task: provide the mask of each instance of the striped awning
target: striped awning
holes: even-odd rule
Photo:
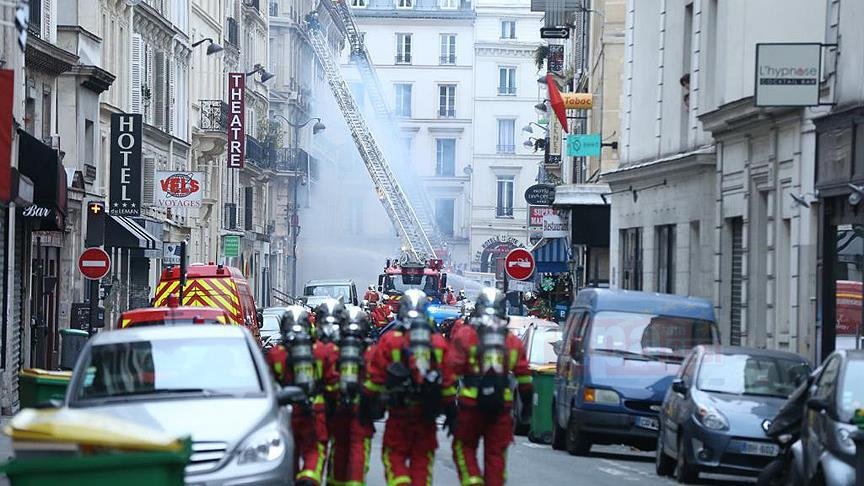
[[[109,215],[106,225],[105,236],[105,247],[128,248],[154,250],[160,247],[160,241],[153,236],[140,224],[130,217],[114,215]]]
[[[570,259],[570,249],[565,238],[546,239],[536,248],[532,252],[535,260],[537,273],[563,273],[568,271],[568,262]]]

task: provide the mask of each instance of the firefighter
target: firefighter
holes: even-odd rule
[[[334,298],[328,298],[317,307],[314,317],[319,338],[322,343],[325,367],[336,368],[338,360],[338,350],[336,343],[339,339],[340,327],[347,321],[348,315],[347,310],[342,301]],[[324,391],[325,406],[327,418],[332,418],[335,411],[338,392],[338,384],[332,383],[327,386]]]
[[[444,296],[442,300],[445,304],[450,305],[456,305],[457,299],[451,287],[446,287]]]
[[[438,444],[436,418],[442,411],[455,418],[455,388],[452,374],[445,365],[447,361],[447,343],[434,329],[434,324],[426,310],[428,300],[426,294],[416,289],[410,289],[402,296],[397,317],[398,327],[382,336],[367,362],[367,375],[360,410],[362,419],[368,422],[383,415],[378,402],[382,393],[386,396],[388,415],[384,431],[382,457],[388,486],[432,484],[433,457]]]
[[[369,304],[373,304],[377,303],[379,299],[379,295],[375,289],[374,285],[369,285],[368,289],[364,295],[364,300],[368,302]]]
[[[328,484],[339,486],[357,486],[365,484],[365,476],[368,470],[368,462],[374,428],[373,423],[359,418],[359,401],[365,376],[365,360],[372,351],[374,345],[369,337],[371,327],[368,316],[360,307],[349,306],[347,310],[347,318],[342,324],[339,335],[338,348],[339,398],[336,410],[329,423],[330,436],[332,441],[328,463]]]
[[[301,306],[290,306],[280,322],[281,342],[266,353],[267,361],[279,385],[294,385],[303,389],[307,397],[306,402],[295,406],[291,418],[295,444],[294,455],[294,469],[297,473],[295,479],[297,485],[314,486],[321,485],[328,437],[324,412],[324,401],[322,393],[327,386],[335,386],[338,380],[335,367],[326,365],[326,352],[323,344],[316,339],[315,330],[310,321],[310,314]]]
[[[533,390],[527,358],[521,340],[507,331],[506,297],[500,290],[485,287],[479,296],[467,325],[459,327],[451,339],[451,351],[448,356],[448,365],[461,380],[458,411],[453,441],[453,456],[462,485],[481,484],[487,486],[496,486],[504,484],[506,472],[505,462],[507,446],[513,441],[513,423],[512,410],[513,392],[510,386],[510,374],[514,375],[523,408],[521,419],[530,418],[533,401]],[[483,438],[484,460],[482,473],[476,455],[479,442]]]
[[[377,328],[381,329],[385,327],[390,321],[390,306],[386,302],[382,302],[382,303],[372,306],[371,315],[372,320]]]

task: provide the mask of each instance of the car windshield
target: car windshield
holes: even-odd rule
[[[529,360],[530,364],[543,365],[557,362],[557,356],[553,348],[553,344],[561,339],[562,334],[560,330],[556,329],[535,329],[529,355]]]
[[[423,291],[430,296],[437,295],[438,277],[434,275],[427,275],[422,277],[410,275],[390,275],[387,280],[387,284],[385,288],[385,292],[395,290],[402,293],[409,289],[418,289]]]
[[[800,360],[756,355],[710,353],[703,358],[698,374],[696,385],[701,391],[741,395],[757,395],[787,397],[793,392],[810,371],[809,365]]]
[[[850,360],[847,365],[845,372],[841,390],[839,394],[840,410],[840,417],[842,421],[847,422],[851,420],[856,410],[860,408],[864,408],[864,380],[860,377],[864,376],[864,360]]]
[[[263,317],[263,325],[260,331],[273,332],[277,332],[280,330],[279,323],[280,320],[278,315],[270,314],[265,314]]]
[[[719,340],[716,326],[713,322],[684,318],[655,315],[644,313],[601,311],[594,316],[590,329],[589,349],[628,354],[655,356],[666,356],[683,359],[694,346],[702,344],[716,344]]]
[[[307,296],[340,298],[341,297],[346,303],[350,296],[350,287],[346,285],[318,285],[316,286],[308,286],[305,288],[304,295]]]
[[[242,338],[205,338],[192,340],[184,339],[164,339],[106,344],[93,346],[79,369],[86,372],[74,395],[75,402],[102,399],[144,397],[159,394],[169,395],[173,393],[225,393],[233,395],[262,392],[262,385],[248,345]]]

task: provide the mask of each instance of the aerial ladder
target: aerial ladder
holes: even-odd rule
[[[305,30],[310,44],[319,60],[339,108],[343,115],[359,153],[371,178],[377,194],[395,227],[402,241],[402,249],[406,257],[415,262],[424,262],[435,257],[434,248],[420,220],[390,167],[383,152],[373,136],[355,101],[348,85],[342,76],[339,65],[334,59],[316,16],[310,15],[305,20]]]
[[[344,31],[350,48],[350,59],[359,71],[367,95],[378,119],[383,122],[385,129],[392,133],[398,132],[398,125],[384,97],[380,82],[358,29],[350,8],[345,0],[335,0],[332,5]],[[411,173],[409,164],[403,164],[402,174],[396,173],[407,192],[408,198],[423,228],[435,249],[443,249],[445,245],[442,237],[436,226],[431,207],[425,191],[415,174]]]

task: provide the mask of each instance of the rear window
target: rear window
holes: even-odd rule
[[[316,286],[307,286],[304,290],[304,295],[307,296],[323,297],[342,298],[344,302],[348,302],[350,299],[350,287],[346,285],[320,285]]]
[[[715,323],[707,321],[642,313],[602,311],[594,315],[590,325],[589,349],[596,350],[629,353],[645,355],[670,355],[683,359],[694,346],[715,344],[719,342],[719,336]]]
[[[555,329],[537,329],[534,333],[529,354],[529,360],[531,364],[540,365],[551,364],[557,362],[557,355],[552,347],[554,343],[561,340],[562,336],[562,331]]]
[[[268,314],[263,315],[263,327],[260,329],[263,331],[278,332],[280,329],[279,324],[280,320],[278,315]]]

